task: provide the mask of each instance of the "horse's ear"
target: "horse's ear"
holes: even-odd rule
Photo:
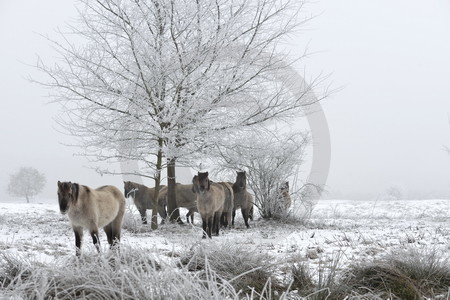
[[[206,172],[206,177],[208,177],[209,176],[209,172]]]
[[[60,187],[61,185],[61,183],[58,179],[57,186]]]

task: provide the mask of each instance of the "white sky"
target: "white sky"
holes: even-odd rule
[[[306,67],[307,74],[313,76],[321,72],[330,73],[333,86],[344,88],[322,103],[329,124],[332,147],[332,158],[328,186],[331,197],[374,197],[392,185],[397,185],[407,193],[435,197],[450,196],[450,156],[442,148],[450,143],[450,2],[443,0],[418,1],[320,0],[306,7],[316,18],[308,24],[307,30],[294,37],[294,51],[303,52],[304,45],[308,43],[310,52],[314,52],[299,69]],[[35,64],[37,55],[51,55],[49,46],[37,33],[53,35],[56,27],[62,27],[75,16],[74,2],[53,0],[0,0],[0,94],[2,106],[0,110],[0,167],[0,188],[5,198],[9,175],[22,166],[32,166],[46,174],[48,182],[43,194],[46,198],[56,196],[56,180],[70,180],[93,186],[112,183],[122,188],[121,177],[100,176],[86,167],[85,159],[72,156],[76,150],[59,144],[65,138],[55,131],[53,117],[57,110],[57,105],[47,105],[46,90],[27,81],[26,77],[36,72],[28,64]]]

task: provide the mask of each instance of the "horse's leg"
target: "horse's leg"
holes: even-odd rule
[[[119,244],[121,236],[121,230],[123,221],[124,213],[119,212],[119,213],[116,217],[108,226],[110,226],[111,230],[111,239],[110,248],[119,248]]]
[[[224,213],[222,213],[219,218],[219,226],[225,226],[224,219]]]
[[[158,205],[158,212],[162,220],[161,219],[161,224],[165,224],[165,221],[167,217],[167,212],[164,205]]]
[[[194,224],[194,211],[193,210],[190,216],[191,218],[191,224]]]
[[[248,219],[248,215],[249,213],[247,209],[244,209],[244,206],[242,206],[241,209],[242,214],[246,227],[249,228]]]
[[[219,236],[220,224],[220,220],[222,216],[222,214],[221,212],[217,212],[214,214],[213,223],[213,233],[217,236]]]
[[[206,232],[207,228],[207,217],[206,219],[203,215],[202,217],[202,224],[203,234],[202,238],[205,239],[206,239],[207,231]]]
[[[213,214],[212,229],[212,234],[217,235],[218,235],[217,230],[218,232],[218,226],[220,226],[220,217],[221,215],[216,212]]]
[[[81,246],[83,235],[83,228],[81,227],[73,227],[73,229],[75,236],[76,255],[76,256],[80,256],[81,254]]]
[[[249,219],[253,221],[253,214],[254,210],[253,205],[252,205],[249,211],[248,218],[249,216]]]
[[[139,210],[141,217],[142,222],[143,224],[147,224],[147,221],[146,210],[147,209],[143,208]]]
[[[189,225],[190,221],[189,218],[191,214],[191,210],[190,209],[186,215],[186,221]]]
[[[92,236],[93,243],[99,253],[100,251],[100,244],[98,228],[96,227],[94,227],[94,228],[90,230],[91,238]]]
[[[234,227],[234,223],[236,212],[236,208],[233,208],[232,213],[232,215],[231,226]]]
[[[214,214],[210,216],[209,215],[207,219],[208,221],[207,231],[209,239],[210,238],[212,238],[213,223],[214,215]]]
[[[111,248],[112,247],[113,241],[113,234],[112,223],[109,224],[104,227],[104,230],[107,236],[108,244],[109,244]]]
[[[225,216],[225,221],[227,226],[226,227],[231,225],[232,213],[231,211],[228,211]]]

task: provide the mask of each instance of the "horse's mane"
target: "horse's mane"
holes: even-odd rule
[[[72,192],[74,195],[74,201],[76,202],[78,200],[79,192],[80,185],[77,183],[72,183]]]
[[[140,184],[135,182],[129,181],[133,186],[140,188],[148,188],[148,187],[142,184]]]

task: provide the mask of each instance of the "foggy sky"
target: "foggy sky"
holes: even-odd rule
[[[289,46],[292,54],[303,53],[306,44],[311,55],[298,63],[299,71],[313,77],[322,73],[331,74],[329,82],[335,87],[343,88],[321,103],[327,118],[331,136],[331,167],[327,186],[329,197],[352,198],[373,198],[390,186],[395,185],[411,196],[450,197],[450,157],[443,149],[445,144],[450,146],[450,5],[447,0],[415,1],[372,1],[366,0],[338,1],[326,0],[307,5],[305,9],[316,17],[294,36]],[[121,188],[121,177],[101,176],[89,168],[85,159],[73,155],[78,150],[60,144],[71,140],[56,131],[53,118],[57,113],[58,105],[46,103],[52,99],[45,97],[48,91],[25,80],[29,75],[38,76],[30,65],[36,64],[37,54],[52,58],[52,52],[46,41],[36,33],[53,36],[56,29],[76,16],[74,2],[52,0],[30,1],[0,0],[0,93],[2,107],[0,111],[1,140],[0,159],[1,200],[9,197],[6,193],[9,175],[22,166],[32,166],[46,174],[48,183],[41,197],[56,197],[56,180],[72,180],[95,187],[104,184],[114,184]]]

